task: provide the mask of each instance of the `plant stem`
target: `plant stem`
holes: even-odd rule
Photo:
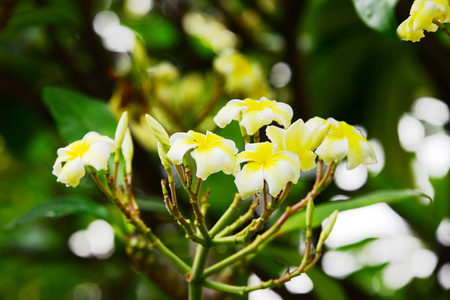
[[[206,261],[209,248],[204,247],[198,244],[196,254],[192,268],[191,274],[188,274],[189,286],[189,300],[202,300],[202,293],[203,285],[202,281],[203,271],[205,268]]]
[[[227,210],[217,222],[209,232],[211,236],[214,236],[224,228],[230,221],[238,211],[238,207],[242,200],[242,199],[238,193],[236,193],[233,201],[229,208]]]

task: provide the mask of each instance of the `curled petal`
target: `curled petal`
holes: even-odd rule
[[[314,169],[316,166],[315,160],[316,158],[316,154],[315,154],[310,150],[306,150],[308,151],[304,151],[300,157],[301,170],[305,172]]]
[[[371,164],[378,163],[373,149],[370,144],[366,139],[359,135],[355,134],[355,136],[353,136],[348,139],[349,143],[349,148],[347,156],[347,169],[351,170],[355,168],[360,164],[366,165]]]
[[[222,108],[213,119],[215,123],[216,124],[221,128],[223,128],[230,123],[233,119],[236,120],[238,119],[239,112],[244,108],[242,100],[235,99],[228,101],[227,105]]]
[[[286,130],[284,130],[278,127],[274,126],[268,126],[266,129],[266,134],[269,139],[272,143],[276,145],[278,150],[283,150],[285,149],[284,142],[286,134]]]
[[[251,162],[246,164],[240,172],[236,174],[235,183],[237,187],[239,193],[244,200],[253,194],[261,191],[263,187],[263,170],[261,165],[257,163]]]
[[[189,139],[183,138],[176,138],[172,139],[177,133],[171,136],[171,143],[172,145],[170,149],[167,153],[167,157],[175,164],[178,165],[182,163],[184,155],[191,149],[197,147],[198,143],[188,138]]]
[[[291,107],[288,104],[280,102],[276,102],[270,106],[273,113],[273,120],[284,127],[284,128],[288,128],[290,126],[293,115],[293,111]]]
[[[59,173],[57,180],[57,182],[65,183],[68,186],[76,187],[79,183],[80,180],[85,174],[84,164],[82,162],[80,158],[76,158],[76,159],[68,161],[62,168]]]

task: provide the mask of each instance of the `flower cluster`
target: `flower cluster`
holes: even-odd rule
[[[347,156],[347,168],[352,169],[361,164],[368,165],[376,162],[375,154],[370,144],[356,128],[344,122],[339,122],[331,118],[327,120],[317,117],[311,119],[306,122],[300,119],[291,125],[292,109],[289,105],[271,100],[264,97],[259,100],[248,99],[242,100],[233,99],[217,113],[213,121],[220,127],[224,127],[234,120],[238,121],[244,134],[254,137],[253,143],[247,141],[244,151],[238,154],[234,142],[209,132],[205,135],[192,131],[185,133],[175,133],[170,139],[171,147],[167,154],[168,158],[176,165],[182,164],[184,156],[193,148],[191,155],[197,164],[197,177],[206,180],[209,175],[221,171],[235,175],[235,183],[240,194],[244,198],[262,191],[267,183],[269,194],[275,197],[280,193],[287,183],[291,182],[295,184],[300,176],[300,171],[307,171],[315,168],[317,156],[327,164],[340,161]],[[259,142],[259,130],[273,121],[285,127],[267,126],[266,133],[270,141],[266,142]],[[240,169],[242,163],[246,164]]]
[[[450,22],[449,5],[449,0],[415,0],[411,8],[410,15],[407,19],[400,24],[397,30],[397,33],[401,39],[414,42],[417,42],[424,37],[424,30],[430,32],[436,32],[439,27],[439,24]]]

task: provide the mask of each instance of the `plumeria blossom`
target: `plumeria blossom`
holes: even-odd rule
[[[397,33],[401,39],[414,42],[419,41],[424,35],[424,30],[431,32],[435,32],[440,27],[433,22],[446,23],[450,22],[449,5],[449,0],[415,0],[411,8],[410,15],[405,21],[400,24],[397,30]]]
[[[292,108],[287,104],[268,99],[263,97],[259,100],[255,100],[248,98],[244,100],[233,99],[228,102],[225,107],[222,108],[214,118],[214,122],[220,127],[222,128],[229,124],[233,120],[239,121],[239,124],[246,129],[248,135],[252,135],[263,126],[268,125],[274,121],[286,128],[289,127],[293,114]]]
[[[298,155],[289,151],[278,151],[273,143],[266,142],[261,143],[249,143],[245,145],[245,150],[236,156],[236,162],[239,163],[247,162],[239,173],[236,174],[235,183],[242,198],[244,199],[255,193],[259,192],[263,189],[264,181],[268,184],[269,194],[276,197],[288,182],[297,183],[300,173],[300,163]]]
[[[63,148],[58,149],[57,152],[58,157],[55,162],[52,173],[58,177],[56,181],[64,183],[68,186],[76,187],[79,183],[80,179],[85,175],[85,166],[91,166],[98,171],[99,170],[106,170],[108,167],[107,163],[111,153],[115,152],[116,146],[114,140],[106,136],[102,136],[96,132],[89,132],[80,140],[74,142]]]
[[[327,122],[331,125],[327,135],[322,143],[315,152],[327,165],[334,161],[339,161],[347,156],[347,169],[351,170],[362,164],[364,165],[377,163],[374,151],[369,142],[364,137],[359,130],[343,121],[339,121],[339,122],[332,118],[328,118],[326,121],[317,117],[314,122],[326,123]]]
[[[235,162],[235,156],[238,151],[233,141],[226,139],[208,131],[205,135],[191,130],[186,133],[175,133],[170,138],[171,147],[166,156],[175,164],[178,165],[182,163],[184,155],[190,150],[194,149],[191,154],[197,165],[196,177],[206,180],[209,175],[221,171],[228,174],[238,171],[234,168],[238,167]]]
[[[317,149],[323,141],[329,129],[330,124],[323,122],[317,122],[317,119],[321,119],[316,117],[316,118],[311,119],[305,123],[301,118],[295,122],[286,130],[275,126],[268,126],[266,130],[266,134],[273,143],[276,144],[279,150],[288,150],[296,153],[299,157],[302,171],[307,171],[315,168],[316,164],[315,162],[316,156],[313,151]]]

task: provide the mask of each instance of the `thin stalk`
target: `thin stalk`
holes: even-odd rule
[[[203,247],[202,245],[198,245],[191,272],[188,276],[189,284],[189,300],[202,300],[202,291],[203,285],[201,280],[203,275],[203,271],[205,268],[206,261],[209,249],[210,248]]]
[[[238,193],[236,193],[234,199],[232,203],[227,210],[217,222],[209,232],[211,236],[214,236],[224,228],[226,227],[226,226],[238,211],[238,207],[242,200],[242,199]]]

